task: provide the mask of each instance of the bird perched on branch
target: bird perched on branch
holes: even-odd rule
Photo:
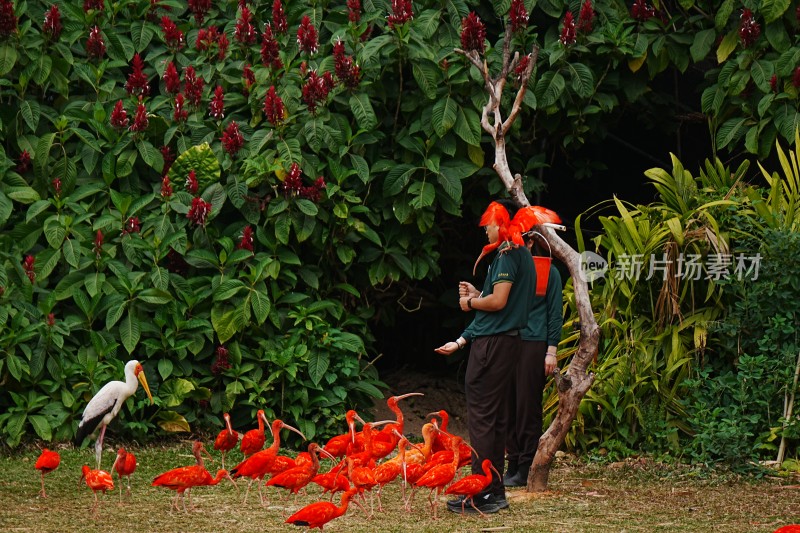
[[[84,410],[74,440],[76,446],[80,445],[86,437],[92,434],[99,426],[101,430],[95,445],[97,467],[98,471],[101,464],[102,444],[107,425],[116,417],[125,401],[136,392],[139,383],[141,383],[152,405],[153,400],[142,365],[136,360],[126,362],[125,369],[125,382],[119,381],[112,381],[103,386],[91,399]]]
[[[60,455],[56,452],[45,448],[38,458],[35,464],[35,468],[41,472],[41,488],[40,495],[42,498],[46,498],[44,479],[44,475],[56,469],[60,463]]]

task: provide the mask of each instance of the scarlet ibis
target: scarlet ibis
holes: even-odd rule
[[[324,525],[332,520],[345,514],[348,508],[349,501],[359,492],[356,488],[351,488],[342,495],[341,504],[338,508],[335,504],[328,502],[315,502],[301,509],[289,517],[285,522],[300,526],[308,527],[309,529],[318,528],[322,530]]]
[[[349,443],[355,444],[355,420],[358,416],[355,410],[348,410],[345,415],[348,428],[348,432],[331,438],[322,449],[336,457],[342,457],[346,454],[348,442]]]
[[[344,463],[334,466],[329,472],[316,475],[311,481],[323,488],[323,494],[326,492],[330,492],[332,498],[335,493],[339,491],[346,491],[350,489],[350,483],[346,476],[340,473],[342,469],[345,466]]]
[[[416,487],[426,487],[430,488],[429,499],[433,515],[433,519],[437,519],[438,498],[445,486],[452,482],[456,474],[459,462],[459,446],[463,440],[459,437],[453,436],[451,442],[451,449],[453,452],[453,460],[448,464],[438,465],[423,474],[416,482]],[[436,499],[433,498],[434,491],[436,491]],[[414,498],[412,492],[411,498]]]
[[[398,402],[409,397],[416,396],[424,396],[423,393],[414,392],[393,396],[387,399],[387,407],[395,414],[396,418],[395,422],[384,427],[375,437],[375,441],[387,441],[391,443],[390,451],[396,447],[399,440],[395,435],[392,430],[396,430],[400,434],[404,434],[404,416],[398,405]]]
[[[137,464],[134,454],[127,452],[124,448],[119,447],[115,461],[112,466],[112,470],[116,470],[118,477],[118,481],[120,484],[120,502],[122,498],[122,487],[121,478],[125,476],[127,479],[127,493],[129,497],[131,493],[130,486],[131,475],[135,471]]]
[[[225,454],[234,448],[238,442],[239,438],[239,434],[232,429],[229,413],[224,413],[223,416],[227,428],[221,431],[216,438],[214,445],[214,449],[220,451],[222,456],[222,468],[225,468],[224,458],[225,460]]]
[[[247,477],[251,479],[243,501],[246,503],[252,481],[258,481],[260,499],[263,504],[263,496],[260,481],[269,471],[277,456],[280,446],[280,429],[285,428],[298,433],[305,441],[305,436],[297,429],[285,423],[279,419],[275,419],[272,424],[273,442],[269,448],[257,452],[248,457],[231,470],[232,478]]]
[[[444,410],[440,410],[438,411],[427,414],[426,417],[432,417],[437,416],[441,419],[441,423],[437,424],[437,428],[442,430],[435,435],[433,446],[433,452],[436,452],[444,450],[449,450],[449,434],[446,433],[449,420],[449,414]],[[436,423],[436,421],[432,419],[431,423]]]
[[[97,469],[95,470],[90,469],[88,465],[83,465],[82,470],[82,474],[79,482],[85,480],[86,485],[93,491],[95,502],[92,511],[93,516],[96,516],[97,507],[99,503],[97,495],[98,490],[104,493],[108,490],[113,491],[114,487],[113,481],[111,476],[108,472]]]
[[[193,453],[195,456],[197,464],[190,466],[176,468],[159,475],[152,481],[152,486],[163,486],[171,490],[176,491],[176,496],[172,503],[171,507],[178,511],[178,497],[183,504],[184,511],[187,511],[184,497],[184,493],[193,487],[202,486],[209,486],[218,484],[224,478],[228,478],[235,486],[235,482],[230,477],[226,470],[220,468],[214,478],[205,468],[201,453],[205,451],[201,442],[197,440],[193,446]]]
[[[263,410],[258,410],[256,418],[258,426],[257,429],[250,430],[245,433],[242,439],[240,447],[243,454],[247,457],[257,452],[263,448],[265,441],[264,425],[269,423]]]
[[[477,510],[481,515],[486,516],[474,504],[473,498],[488,487],[491,483],[492,479],[492,471],[500,477],[500,475],[489,459],[482,460],[482,468],[483,474],[473,474],[465,477],[449,486],[445,491],[445,494],[460,495],[466,497],[462,501],[462,515],[465,511],[465,504],[468,499],[471,506]]]
[[[117,381],[112,381],[104,385],[89,402],[83,412],[74,440],[75,445],[80,445],[86,437],[92,434],[100,425],[101,431],[95,445],[97,468],[100,469],[103,440],[107,425],[114,419],[121,409],[125,401],[136,392],[139,383],[141,383],[152,405],[153,400],[142,365],[136,359],[126,362],[125,369],[125,382]]]
[[[377,493],[379,505],[378,510],[382,511],[382,504],[381,495],[383,487],[398,477],[404,471],[406,466],[405,459],[406,450],[408,446],[416,447],[404,437],[398,433],[398,455],[399,461],[387,461],[375,467],[373,471],[374,478],[379,487]],[[405,486],[403,483],[402,488],[403,492],[402,497],[405,502]]]
[[[44,448],[37,460],[34,467],[41,472],[41,488],[40,495],[42,498],[46,498],[44,479],[44,475],[56,469],[60,463],[60,456],[58,452],[52,451],[46,448]]]
[[[312,442],[308,448],[308,452],[311,458],[312,463],[309,465],[303,465],[288,469],[276,474],[267,481],[266,485],[289,489],[291,493],[295,494],[295,500],[298,492],[309,483],[317,475],[320,465],[318,455],[318,451],[332,459],[335,459],[332,455],[326,452],[316,443]]]

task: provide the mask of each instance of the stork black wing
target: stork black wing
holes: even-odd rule
[[[112,411],[118,400],[114,398],[114,400],[89,418],[83,418],[79,424],[75,437],[73,441],[74,445],[80,446],[86,437],[92,434],[97,428],[106,414]],[[85,412],[83,416],[87,416]]]

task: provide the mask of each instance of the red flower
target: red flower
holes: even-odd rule
[[[775,93],[779,92],[778,91],[778,82],[777,75],[773,74],[770,79],[770,84],[771,90]]]
[[[211,0],[188,0],[188,4],[190,11],[194,14],[195,21],[198,26],[202,25],[205,16],[210,9],[211,5]]]
[[[516,78],[517,83],[521,83],[522,77],[529,65],[532,55],[528,54],[520,58],[519,62],[515,68],[515,72]]]
[[[217,56],[218,60],[223,60],[228,51],[229,45],[229,41],[225,32],[221,32],[217,39],[217,43],[218,51]]]
[[[360,22],[361,16],[361,7],[360,0],[347,0],[346,4],[348,8],[348,20],[351,22],[356,24]]]
[[[748,48],[759,38],[761,31],[760,25],[754,20],[751,10],[744,8],[741,17],[741,23],[739,29],[739,33],[740,39],[744,48]]]
[[[486,33],[485,26],[474,12],[472,12],[462,20],[461,45],[465,51],[475,50],[482,54],[485,50],[485,43]]]
[[[120,129],[126,128],[128,125],[129,119],[128,119],[126,110],[124,108],[122,100],[119,100],[112,111],[110,119],[110,124],[114,127]]]
[[[123,236],[128,234],[135,233],[140,233],[141,229],[140,224],[138,217],[129,217],[126,222],[123,228],[122,234]]]
[[[84,0],[83,5],[83,9],[86,14],[91,10],[102,11],[104,10],[104,0]]]
[[[186,180],[185,185],[186,190],[191,194],[196,194],[198,189],[198,182],[196,176],[195,170],[193,168],[189,173]]]
[[[249,45],[255,42],[256,38],[256,30],[252,23],[252,14],[248,8],[244,7],[240,11],[240,16],[237,20],[234,36],[236,41],[244,45]]]
[[[271,26],[268,22],[265,26],[262,36],[261,54],[262,64],[265,66],[272,66],[273,69],[279,69],[283,68],[283,63],[279,56],[279,44],[273,35]]]
[[[243,67],[242,77],[243,79],[243,93],[245,96],[249,95],[250,89],[256,80],[255,75],[249,63]]]
[[[52,328],[55,324],[55,314],[53,313],[49,313],[47,317],[47,326]]]
[[[86,45],[87,54],[91,58],[100,58],[105,55],[106,47],[98,26],[95,26],[90,30]]]
[[[25,173],[30,169],[31,165],[31,158],[30,154],[27,150],[23,150],[19,157],[18,163],[16,167],[16,171],[21,174]]]
[[[188,112],[185,108],[185,99],[182,93],[180,93],[175,96],[173,118],[177,122],[181,123],[185,122],[188,118]]]
[[[53,187],[56,196],[60,196],[62,188],[62,182],[60,178],[56,177],[50,182]]]
[[[579,14],[577,26],[577,30],[582,33],[590,33],[593,28],[593,22],[595,15],[591,0],[585,0],[581,7]]]
[[[181,87],[181,84],[177,70],[173,62],[171,60],[167,65],[164,73],[163,78],[165,82],[166,91],[171,94],[175,94],[179,92]]]
[[[61,17],[58,5],[54,4],[45,14],[43,25],[43,33],[47,36],[49,40],[54,41],[58,39],[62,31]]]
[[[300,196],[304,198],[308,199],[315,203],[319,202],[322,190],[326,188],[326,185],[323,177],[320,176],[314,183],[313,185],[306,187],[300,187]]]
[[[565,46],[573,45],[576,41],[576,26],[571,11],[567,11],[564,18],[561,35],[559,41]]]
[[[359,84],[361,76],[360,67],[354,63],[353,58],[345,55],[345,46],[342,40],[337,40],[333,47],[334,63],[334,68],[337,76],[344,85],[350,89],[355,89]]]
[[[330,73],[326,72],[322,77],[318,76],[314,69],[309,74],[308,79],[302,88],[302,99],[312,114],[316,114],[316,108],[320,103],[324,103],[333,85],[332,77]]]
[[[655,9],[649,5],[645,3],[645,0],[635,0],[631,8],[631,16],[636,20],[642,22],[646,21],[655,16]]]
[[[161,26],[163,33],[164,40],[168,48],[174,52],[180,50],[184,45],[184,34],[168,16],[163,16],[161,20]]]
[[[212,206],[211,204],[206,202],[200,197],[193,198],[191,207],[187,215],[191,222],[197,225],[205,226],[209,214]]]
[[[166,200],[169,200],[173,194],[173,190],[169,179],[166,174],[162,179],[160,195]]]
[[[387,20],[389,28],[393,29],[397,26],[405,23],[413,18],[413,9],[411,0],[392,0],[391,6],[392,14],[387,17]]]
[[[797,67],[794,71],[792,79],[792,83],[794,87],[799,88],[800,88],[800,67]]]
[[[204,82],[202,77],[197,77],[194,67],[188,66],[184,68],[185,95],[190,104],[195,107],[199,106],[202,100],[202,94],[204,86]]]
[[[272,9],[273,23],[275,30],[279,34],[285,34],[288,29],[288,25],[286,17],[280,0],[274,0]]]
[[[160,150],[164,163],[164,167],[162,171],[165,173],[169,171],[170,168],[176,157],[169,145],[165,145],[160,148]]]
[[[524,30],[527,26],[529,15],[522,0],[512,0],[509,12],[510,29],[512,33],[516,33],[521,30]]]
[[[199,51],[205,51],[215,42],[216,38],[217,29],[213,25],[207,29],[203,28],[199,29],[197,35],[195,42],[195,49]]]
[[[211,100],[209,107],[209,112],[210,116],[218,120],[224,119],[224,95],[223,88],[219,85],[214,89],[214,94]]]
[[[98,230],[94,242],[93,251],[97,259],[100,259],[102,252],[102,248],[104,240],[104,236],[101,230]]]
[[[289,171],[285,177],[281,187],[286,196],[293,196],[299,193],[303,187],[302,183],[300,166],[296,163],[292,163]]]
[[[222,346],[219,346],[216,351],[216,358],[214,362],[211,367],[211,371],[213,374],[218,375],[224,371],[230,369],[231,365],[228,354],[229,354],[228,350]]]
[[[125,88],[129,95],[142,95],[146,96],[149,92],[148,78],[146,74],[143,73],[144,64],[137,52],[132,59],[132,64],[133,72],[128,77]]]
[[[264,102],[264,111],[267,121],[271,123],[274,127],[282,124],[285,112],[285,108],[281,98],[276,93],[275,87],[271,86],[266,95]]]
[[[318,34],[308,15],[304,15],[297,32],[297,42],[299,50],[310,55],[316,54],[318,47]]]
[[[135,116],[133,124],[128,128],[133,132],[141,132],[146,130],[149,124],[149,120],[147,116],[147,111],[145,106],[142,102],[140,97]]]
[[[14,12],[14,6],[10,0],[0,0],[0,37],[7,37],[16,32],[18,23],[17,18]]]
[[[25,258],[22,264],[25,272],[31,283],[35,282],[35,258],[32,254],[25,257]]]
[[[235,121],[231,121],[223,133],[221,140],[224,149],[231,157],[235,157],[244,144],[244,138],[239,130],[238,125]]]
[[[240,241],[237,247],[239,249],[244,249],[252,252],[254,249],[254,244],[253,231],[250,225],[244,227],[240,240]]]

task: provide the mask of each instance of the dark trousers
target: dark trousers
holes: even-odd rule
[[[509,388],[508,417],[509,429],[505,443],[508,461],[516,461],[520,464],[529,465],[534,458],[542,432],[543,422],[542,400],[546,377],[544,371],[544,363],[547,346],[545,341],[522,341],[522,351],[514,372],[514,378]]]
[[[520,336],[496,335],[475,338],[471,344],[465,379],[465,389],[470,443],[480,457],[472,456],[472,473],[482,473],[481,461],[488,458],[499,472],[503,472],[505,443],[507,428],[507,413],[508,391],[521,349],[522,343]],[[492,483],[486,491],[496,494],[504,494],[503,482],[494,475]]]

